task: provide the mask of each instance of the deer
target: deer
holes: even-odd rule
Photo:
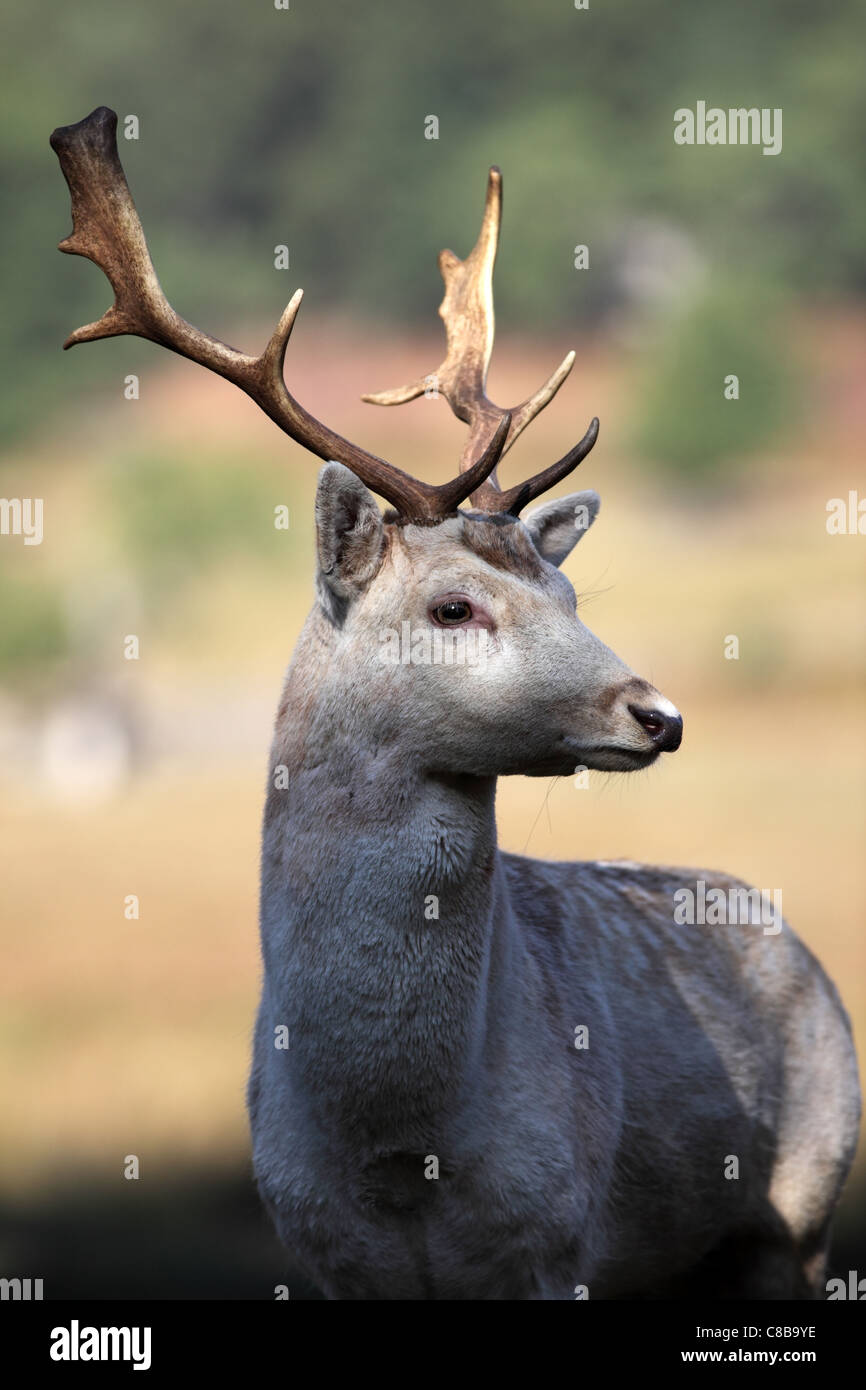
[[[485,394],[494,332],[492,278],[501,221],[502,175],[490,170],[480,236],[467,259],[441,253],[447,354],[434,376],[438,392],[469,431],[457,476],[438,485],[421,480],[346,440],[312,416],[287,390],[283,362],[302,294],[295,293],[261,356],[249,356],[186,323],[162,294],[117,152],[115,113],[104,107],[50,137],[72,195],[73,232],[59,246],[103,269],[116,297],[101,319],[74,331],[63,346],[129,333],[188,358],[238,386],[294,441],[318,458],[315,599],[288,668],[275,722],[263,819],[260,911],[262,982],[247,1097],[254,1173],[263,1202],[296,1268],[330,1300],[810,1299],[821,1295],[832,1216],[853,1158],[861,1103],[850,1024],[833,982],[786,922],[766,933],[749,920],[719,927],[676,923],[674,896],[698,882],[725,893],[754,891],[722,872],[611,862],[545,862],[499,849],[494,808],[500,776],[569,777],[578,768],[634,773],[680,747],[683,723],[674,705],[601,642],[578,618],[575,591],[561,567],[599,513],[595,491],[556,496],[520,512],[573,472],[596,443],[598,419],[561,460],[506,488],[497,479],[501,458],[569,376],[574,353],[522,404],[503,410]],[[486,634],[482,661],[383,660],[381,636],[408,622],[412,631]],[[426,393],[427,377],[365,399],[391,407]]]

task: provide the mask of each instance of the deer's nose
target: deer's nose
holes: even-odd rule
[[[659,751],[674,751],[680,746],[683,728],[683,719],[671,704],[667,709],[658,708],[644,708],[630,703],[628,709],[635,719],[645,730]]]

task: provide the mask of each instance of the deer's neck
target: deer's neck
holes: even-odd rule
[[[264,828],[262,910],[266,1010],[290,1029],[292,1082],[306,1091],[311,1104],[370,1127],[380,1142],[385,1128],[394,1128],[393,1142],[407,1143],[414,1124],[421,1140],[433,1115],[462,1094],[468,1104],[479,1077],[481,1050],[509,977],[509,935],[505,882],[496,844],[494,780],[440,776],[409,757],[398,732],[372,743],[359,685],[310,684],[310,671],[326,669],[327,628],[312,620],[288,676],[278,719]]]

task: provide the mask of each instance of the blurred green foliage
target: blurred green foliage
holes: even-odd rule
[[[88,482],[98,501],[99,526],[115,547],[123,569],[135,585],[135,601],[154,632],[182,604],[189,589],[240,559],[244,569],[264,570],[275,583],[287,584],[297,577],[299,561],[293,529],[301,517],[306,528],[310,519],[296,501],[296,484],[290,471],[276,478],[269,462],[248,453],[240,464],[235,455],[209,450],[205,462],[194,454],[149,452],[124,455],[99,467]],[[69,606],[68,575],[61,567],[51,571],[20,564],[23,546],[0,548],[0,684],[34,694],[49,685],[81,655],[81,636],[76,640]],[[276,507],[288,509],[288,528],[275,526]],[[0,475],[6,494],[13,492],[11,471]],[[99,613],[98,594],[89,603]]]
[[[0,625],[0,678],[5,684],[30,686],[53,673],[69,652],[69,635],[61,588],[39,577],[31,578],[0,570],[0,611],[4,617]]]
[[[861,294],[866,286],[866,223],[862,133],[866,125],[866,84],[862,79],[866,8],[854,0],[819,7],[810,0],[741,0],[639,0],[576,11],[568,0],[440,0],[436,5],[295,0],[288,11],[261,3],[86,0],[65,7],[36,0],[7,7],[4,25],[2,178],[7,200],[0,236],[4,307],[0,361],[4,382],[0,432],[20,431],[77,392],[138,362],[138,346],[87,347],[83,360],[62,359],[58,347],[71,328],[100,314],[109,290],[98,272],[58,256],[52,247],[68,230],[68,198],[47,138],[53,126],[77,121],[101,103],[140,117],[140,140],[119,143],[165,289],[180,311],[219,335],[241,320],[272,323],[298,282],[309,292],[305,317],[328,305],[355,311],[368,321],[430,324],[441,292],[434,259],[443,242],[465,254],[476,232],[487,164],[497,161],[506,172],[506,222],[496,299],[505,331],[597,322],[622,294],[616,263],[617,231],[639,217],[662,219],[690,237],[715,279],[773,280],[787,294]],[[769,159],[756,148],[682,148],[673,143],[673,110],[701,99],[725,106],[782,107],[784,151]],[[580,241],[592,247],[591,272],[574,272],[571,248]],[[273,247],[290,246],[291,270],[274,271]],[[439,116],[440,139],[424,140],[424,117]]]
[[[754,298],[735,284],[726,295],[711,293],[695,299],[669,329],[645,374],[643,392],[639,391],[633,419],[635,446],[664,474],[717,491],[728,490],[744,469],[750,456],[760,452],[795,415],[795,369],[787,355],[785,343],[775,323],[772,307],[756,288]],[[732,374],[738,383],[724,385]],[[725,391],[738,390],[738,396],[726,396]]]
[[[292,522],[292,477],[281,478],[277,494],[272,470],[264,463],[258,471],[249,457],[239,466],[234,456],[225,458],[208,453],[207,467],[197,466],[192,458],[150,453],[126,459],[112,472],[107,494],[115,515],[121,546],[141,585],[145,601],[159,601],[166,591],[201,575],[208,567],[222,565],[239,556],[255,564],[278,564],[284,573],[292,572],[296,549],[286,541],[287,531],[274,525],[274,510],[277,505],[289,506],[289,530]]]

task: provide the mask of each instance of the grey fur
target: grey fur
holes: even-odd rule
[[[288,787],[269,782],[264,821],[261,914],[264,977],[248,1096],[257,1182],[295,1265],[333,1299],[572,1299],[583,1285],[592,1297],[811,1297],[820,1286],[830,1218],[854,1154],[860,1094],[849,1025],[833,985],[789,928],[770,936],[754,926],[675,926],[672,894],[697,880],[732,887],[726,875],[616,863],[543,863],[498,851],[493,805],[498,774],[568,772],[578,763],[615,770],[651,756],[627,703],[663,700],[578,622],[569,582],[547,563],[531,578],[526,538],[545,535],[558,555],[566,539],[560,523],[509,527],[462,515],[435,527],[383,526],[338,465],[326,466],[317,499],[321,598],[303,629],[280,703],[271,763],[288,768]],[[406,617],[423,624],[431,597],[457,588],[493,614],[492,653],[485,671],[385,664],[376,635]],[[729,1155],[739,1158],[739,1179],[724,1177]],[[290,1046],[275,1047],[275,1030],[286,1026]],[[580,1027],[588,1028],[588,1049],[573,1045]],[[511,545],[515,563],[510,573],[501,548]]]

